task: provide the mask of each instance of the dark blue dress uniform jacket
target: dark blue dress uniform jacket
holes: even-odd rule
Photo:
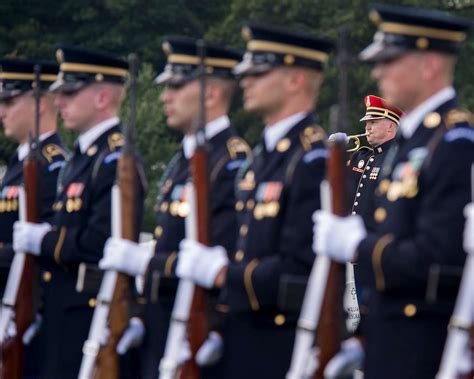
[[[170,318],[178,282],[175,273],[176,261],[179,244],[185,235],[184,222],[187,211],[184,187],[190,177],[189,168],[189,161],[184,157],[184,153],[180,151],[172,158],[161,180],[158,199],[155,210],[157,223],[154,234],[156,241],[155,254],[150,263],[147,273],[145,291],[146,302],[144,316],[145,320],[146,332],[143,348],[143,378],[156,378],[160,360],[164,353]],[[235,178],[238,170],[245,161],[250,150],[247,144],[238,137],[234,129],[230,127],[217,134],[208,141],[209,153],[208,162],[211,190],[210,196],[211,216],[211,245],[223,245],[228,251],[234,246],[236,235],[236,224],[234,188]]]
[[[17,152],[12,158],[0,186],[0,282],[0,291],[2,295],[5,287],[14,253],[12,246],[13,223],[18,220],[18,197],[19,189],[23,184],[23,161],[18,160]],[[67,153],[62,143],[58,134],[54,133],[40,142],[39,146],[40,158],[40,185],[39,193],[41,202],[40,209],[40,222],[51,222],[54,214],[53,205],[55,199],[57,187],[58,175],[60,171],[64,166],[67,157]],[[24,375],[37,375],[38,365],[38,354],[40,347],[36,338],[25,350],[24,371]]]
[[[400,140],[398,152],[390,151],[386,157],[387,169],[377,189],[377,195],[380,199],[380,206],[375,212],[375,220],[378,224],[377,234],[371,233],[358,246],[358,278],[362,285],[372,288],[367,325],[367,344],[368,348],[365,374],[367,379],[389,378],[401,378],[432,379],[437,372],[446,336],[448,322],[453,309],[465,255],[462,246],[462,236],[464,224],[463,208],[471,199],[470,171],[474,158],[474,128],[468,123],[473,117],[468,113],[456,109],[454,100],[444,104],[435,111],[427,115],[409,140]]]
[[[111,188],[115,181],[117,163],[124,140],[118,124],[104,133],[82,154],[77,147],[62,173],[55,205],[56,212],[53,223],[53,230],[47,233],[42,242],[40,259],[42,271],[42,281],[44,293],[43,324],[40,336],[43,356],[41,368],[41,378],[50,379],[77,378],[82,355],[83,344],[87,337],[94,309],[96,293],[78,293],[75,288],[77,279],[78,266],[81,262],[96,263],[102,258],[104,244],[111,232]]]
[[[238,183],[236,208],[239,219],[238,238],[229,268],[224,289],[229,308],[224,336],[223,378],[231,379],[238,378],[283,378],[289,367],[293,346],[297,316],[301,305],[286,308],[287,299],[282,294],[285,290],[286,277],[308,278],[314,259],[312,248],[312,213],[320,207],[320,184],[325,175],[327,151],[324,144],[325,134],[309,114],[303,119],[295,125],[277,145],[273,152],[268,152],[263,148],[256,148],[254,159]]]
[[[361,215],[368,230],[374,230],[376,226],[374,218],[374,211],[378,208],[377,204],[378,200],[375,195],[375,191],[381,178],[381,170],[386,155],[392,145],[396,143],[393,139],[373,149],[368,147],[362,147],[352,155],[349,162],[350,178],[353,190],[352,213]]]
[[[1,291],[2,295],[7,278],[10,266],[14,253],[12,247],[13,223],[18,220],[18,199],[20,186],[23,186],[23,161],[18,160],[17,152],[12,158],[8,165],[7,170],[0,185],[0,261]],[[65,162],[66,156],[66,151],[58,135],[55,133],[40,142],[39,146],[40,156],[40,185],[39,194],[41,195],[40,218],[41,222],[51,222],[54,213],[53,209],[53,205],[56,194],[58,175]]]

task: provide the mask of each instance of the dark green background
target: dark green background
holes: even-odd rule
[[[367,19],[367,6],[370,1],[360,0],[201,0],[197,1],[175,0],[104,0],[92,1],[80,0],[70,1],[36,0],[2,0],[0,4],[0,52],[1,56],[37,58],[54,60],[57,43],[66,43],[113,52],[125,57],[132,52],[138,52],[142,63],[139,77],[138,130],[138,145],[144,160],[150,184],[150,193],[147,199],[146,225],[150,228],[153,223],[152,206],[159,176],[168,160],[178,147],[179,137],[166,129],[162,109],[158,101],[159,89],[152,85],[152,79],[163,66],[164,60],[160,40],[163,35],[177,34],[202,37],[215,42],[223,42],[243,49],[244,44],[240,36],[240,25],[247,20],[259,21],[307,30],[336,39],[340,25],[347,25],[350,31],[348,44],[351,52],[354,56],[371,41],[375,28]],[[370,66],[354,63],[350,66],[349,79],[349,89],[351,132],[356,133],[362,130],[358,120],[364,111],[363,98],[368,93],[378,94],[369,74]],[[459,60],[455,82],[462,105],[470,110],[474,109],[474,76],[471,68],[474,61],[474,40],[471,35]],[[326,77],[317,106],[320,122],[327,130],[329,107],[337,102],[337,71],[333,55],[327,66]],[[474,0],[413,0],[409,1],[381,1],[385,3],[408,4],[445,10],[474,20]],[[240,98],[235,103],[232,118],[242,135],[253,145],[258,139],[262,125],[253,117],[239,110]],[[0,134],[0,161],[6,161],[16,147]],[[70,145],[74,138],[72,134],[61,132],[64,138]],[[128,110],[124,107],[124,120]]]

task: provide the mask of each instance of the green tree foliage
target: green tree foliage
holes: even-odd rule
[[[369,93],[377,94],[377,89],[370,77],[370,66],[356,62],[357,54],[371,41],[375,28],[368,20],[367,13],[368,0],[202,0],[198,1],[182,0],[82,0],[68,1],[46,0],[5,0],[0,3],[0,54],[19,57],[37,57],[53,60],[57,44],[62,42],[106,50],[124,56],[133,51],[138,53],[143,63],[139,77],[139,99],[137,117],[138,146],[144,161],[150,191],[147,200],[146,226],[149,231],[153,224],[152,207],[157,194],[157,183],[165,165],[178,148],[180,137],[167,129],[159,99],[160,89],[152,84],[153,77],[163,66],[165,58],[161,50],[161,38],[165,35],[179,34],[195,37],[205,36],[210,41],[226,43],[235,47],[245,48],[240,33],[242,22],[251,20],[307,30],[337,40],[340,26],[345,25],[349,28],[348,47],[353,58],[349,73],[349,85],[351,133],[362,131],[362,126],[358,121],[364,110],[363,97]],[[469,38],[459,60],[455,81],[462,106],[474,111],[474,83],[471,72],[471,66],[474,59],[474,38]],[[338,102],[336,61],[333,53],[327,65],[324,83],[317,103],[317,112],[322,126],[328,130],[329,107]],[[404,4],[445,10],[474,20],[474,0],[380,0],[385,3]],[[260,139],[262,124],[257,118],[241,110],[241,100],[238,96],[232,109],[232,119],[243,136],[253,145]],[[0,134],[0,161],[6,161],[15,147]],[[61,129],[63,137],[70,147],[75,136]],[[123,120],[127,121],[127,107],[124,105]]]

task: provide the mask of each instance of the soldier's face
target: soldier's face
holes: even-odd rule
[[[241,80],[240,85],[243,90],[243,97],[245,110],[256,113],[263,117],[264,119],[269,115],[276,113],[280,110],[285,102],[285,96],[286,92],[284,84],[284,75],[283,70],[278,67],[267,72],[256,75],[247,75]]]
[[[85,132],[90,128],[95,125],[96,112],[95,101],[95,96],[97,96],[97,87],[90,85],[71,93],[59,93],[54,101],[63,119],[65,128],[81,133]]]
[[[372,71],[372,76],[377,82],[381,96],[386,99],[389,103],[395,104],[406,112],[410,111],[422,101],[421,92],[423,77],[423,57],[422,53],[414,52],[409,52],[393,60],[385,62],[380,62],[376,64]]]
[[[199,83],[196,79],[179,86],[175,86],[167,85],[160,96],[160,100],[163,104],[168,127],[186,133],[190,131],[194,121],[198,115],[199,109]]]
[[[395,124],[391,121],[387,119],[378,119],[376,120],[370,120],[366,121],[365,129],[367,133],[367,140],[371,146],[378,146],[391,139],[394,137],[395,128]]]
[[[25,143],[28,139],[28,134],[33,128],[34,124],[35,102],[31,92],[27,92],[15,97],[5,100],[0,103],[0,118],[3,124],[5,135],[9,138],[19,143]]]

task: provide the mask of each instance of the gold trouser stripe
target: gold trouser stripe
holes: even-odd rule
[[[62,263],[60,257],[61,252],[64,242],[66,234],[66,229],[65,227],[61,227],[60,232],[60,234],[56,245],[54,251],[54,259],[57,264],[62,265]]]
[[[172,267],[177,257],[177,252],[175,251],[173,252],[172,252],[166,260],[165,265],[164,273],[166,277],[167,277],[171,276],[172,272]]]
[[[35,79],[35,74],[31,73],[25,73],[5,72],[1,72],[0,75],[0,79],[11,80],[27,80],[31,81]],[[45,81],[54,81],[57,79],[57,75],[51,74],[40,74],[40,80]]]
[[[96,74],[100,73],[104,75],[109,75],[114,76],[125,77],[128,75],[128,71],[125,69],[113,67],[96,65],[77,63],[62,63],[60,66],[60,70],[64,72],[81,72],[92,73]]]
[[[247,294],[249,298],[250,304],[253,311],[257,311],[261,308],[260,307],[258,300],[256,296],[252,282],[252,274],[258,264],[258,259],[253,259],[253,260],[249,262],[244,271],[244,283]]]
[[[250,51],[264,51],[275,52],[283,54],[290,54],[304,58],[321,62],[326,62],[328,59],[328,54],[324,52],[302,47],[280,43],[275,42],[271,42],[259,40],[250,40],[247,45],[247,49]]]
[[[463,42],[466,38],[466,33],[435,28],[412,25],[403,24],[391,22],[383,22],[379,24],[379,29],[385,32],[397,34],[401,34],[413,36],[418,37],[425,37],[446,40],[456,42]]]
[[[199,57],[190,55],[180,54],[172,54],[167,57],[168,63],[189,64],[196,65],[200,65],[200,61]],[[232,68],[238,64],[237,60],[228,59],[220,58],[205,58],[205,65],[217,67],[228,68]]]
[[[385,248],[388,244],[392,242],[394,238],[392,234],[387,234],[378,240],[374,247],[372,258],[372,264],[374,272],[376,285],[377,290],[381,291],[385,290],[385,280],[382,267],[382,255]]]

